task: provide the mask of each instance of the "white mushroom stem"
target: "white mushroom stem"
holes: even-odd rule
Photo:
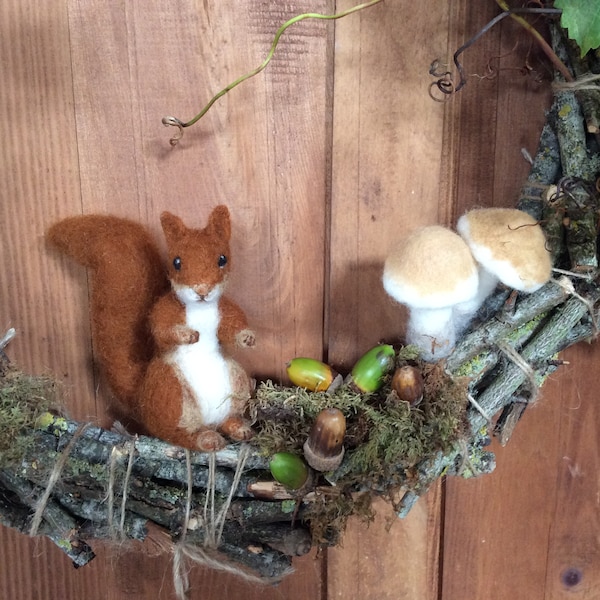
[[[470,300],[457,304],[454,308],[454,316],[456,335],[459,336],[467,327],[483,303],[492,293],[500,282],[497,276],[480,266],[477,294]]]
[[[445,358],[452,350],[456,341],[456,328],[453,309],[451,307],[434,309],[418,308],[412,307],[410,310],[406,336],[406,342],[419,348],[422,358],[427,361],[432,362]]]

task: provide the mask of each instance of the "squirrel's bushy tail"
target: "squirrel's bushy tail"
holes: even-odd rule
[[[138,223],[111,216],[95,215],[84,215],[65,219],[52,226],[47,233],[48,240],[65,254],[91,270],[92,276],[91,311],[92,332],[97,359],[113,392],[122,403],[134,407],[136,397],[148,364],[154,352],[154,346],[148,324],[148,316],[154,303],[168,288],[168,281],[157,247],[146,229]]]

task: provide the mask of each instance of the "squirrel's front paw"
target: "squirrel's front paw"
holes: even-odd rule
[[[241,331],[236,335],[236,341],[239,346],[249,348],[254,346],[256,342],[255,334],[251,329],[245,329]]]
[[[176,329],[176,335],[178,343],[183,345],[186,344],[193,344],[199,342],[199,332],[186,326],[181,326]]]

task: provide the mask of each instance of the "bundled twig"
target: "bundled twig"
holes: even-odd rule
[[[0,521],[27,534],[46,534],[80,567],[95,556],[84,538],[144,540],[148,533],[146,525],[157,525],[176,543],[183,538],[188,545],[205,547],[207,531],[220,539],[211,552],[217,551],[222,565],[234,561],[242,574],[248,570],[271,581],[285,574],[291,566],[290,556],[305,554],[311,547],[310,532],[300,524],[292,526],[293,502],[252,502],[248,489],[267,468],[267,461],[253,448],[231,446],[214,454],[190,453],[188,471],[185,451],[153,438],[131,437],[86,424],[82,425],[48,410],[44,389],[39,388],[27,407],[16,399],[10,418],[19,419],[19,429],[12,440],[5,440],[0,465]],[[0,389],[11,394],[23,385],[28,390],[32,380],[4,362],[0,380]],[[51,383],[44,381],[47,395],[52,396]],[[188,505],[192,510],[185,518]]]

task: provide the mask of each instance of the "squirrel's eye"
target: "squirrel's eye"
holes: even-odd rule
[[[178,271],[181,269],[182,263],[181,258],[178,256],[174,258],[173,263],[174,268]]]
[[[227,257],[224,255],[220,255],[218,261],[218,265],[221,269],[222,268],[227,264]]]

